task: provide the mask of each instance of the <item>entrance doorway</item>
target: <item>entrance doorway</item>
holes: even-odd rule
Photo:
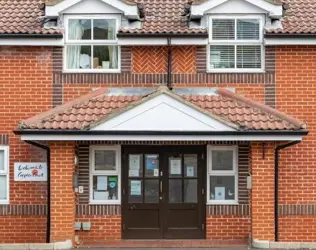
[[[131,147],[123,147],[122,190],[122,230],[124,239],[205,239],[205,178],[206,174],[205,157],[205,147],[195,146],[165,146],[161,147],[155,146],[135,146]]]

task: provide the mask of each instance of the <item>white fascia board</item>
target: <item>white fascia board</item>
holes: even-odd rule
[[[128,18],[136,19],[139,17],[138,14],[138,9],[136,5],[129,5],[121,1],[117,0],[99,0],[111,6],[124,12],[124,15]],[[58,17],[61,12],[80,2],[82,0],[65,0],[53,6],[46,6],[45,11],[45,16],[50,17]]]
[[[264,39],[265,45],[316,45],[316,38],[288,38],[284,37],[286,38],[266,38]]]
[[[5,39],[0,39],[0,47],[1,45],[6,46],[64,46],[64,41],[61,37],[60,39],[56,38],[3,38]]]
[[[268,12],[271,17],[281,17],[283,13],[283,9],[281,5],[275,5],[268,2],[264,0],[244,0],[252,4]],[[196,5],[192,5],[191,10],[191,16],[194,17],[202,17],[206,11],[208,11],[230,0],[219,0],[217,1],[209,1],[202,3],[204,4]]]
[[[30,141],[301,141],[303,136],[299,135],[240,135],[209,135],[211,136],[205,135],[146,135],[95,135],[91,134],[89,135],[21,135],[21,140],[25,141],[29,140]]]
[[[118,40],[118,44],[121,45],[146,45],[150,46],[150,45],[154,46],[159,45],[168,45],[167,38],[151,37],[133,37],[135,38],[127,37],[120,37]],[[174,45],[207,45],[208,43],[208,38],[200,37],[185,37],[179,38],[175,37],[177,38],[171,38],[171,44]]]

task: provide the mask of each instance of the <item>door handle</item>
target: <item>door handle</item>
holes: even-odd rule
[[[160,181],[160,193],[162,193],[163,187],[162,181]]]

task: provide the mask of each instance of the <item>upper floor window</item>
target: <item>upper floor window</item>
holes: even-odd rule
[[[208,62],[208,70],[212,72],[259,72],[264,70],[263,65],[264,67],[263,27],[263,18],[252,16],[252,17],[246,16],[248,17],[210,17],[210,40]]]
[[[65,27],[66,35],[65,33],[66,39],[64,68],[66,71],[85,72],[118,72],[120,68],[120,49],[117,43],[117,33],[119,25],[119,18],[116,16],[107,15],[107,16],[88,17],[84,16],[72,16],[66,17]]]

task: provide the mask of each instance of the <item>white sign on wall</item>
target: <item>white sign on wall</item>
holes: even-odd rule
[[[17,181],[47,181],[47,163],[43,162],[38,162],[34,163],[15,163],[14,166],[14,180]]]

